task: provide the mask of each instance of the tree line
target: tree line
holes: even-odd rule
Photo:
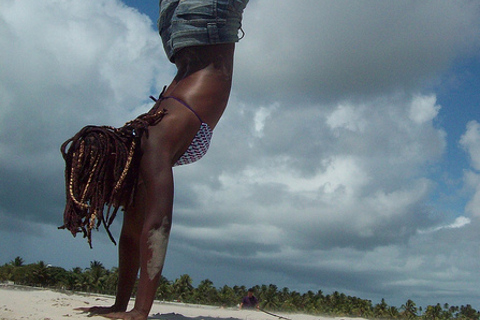
[[[383,298],[380,303],[375,304],[370,300],[349,296],[336,291],[330,294],[325,294],[320,290],[316,292],[310,291],[303,294],[286,288],[280,289],[274,284],[268,285],[258,285],[253,288],[262,309],[275,312],[294,312],[335,317],[343,316],[373,319],[440,320],[458,319],[480,320],[480,312],[475,310],[471,305],[453,306],[442,304],[430,305],[423,309],[415,304],[412,300],[407,300],[401,307],[389,306]],[[106,269],[100,261],[90,261],[90,267],[84,269],[77,267],[69,270],[59,267],[49,265],[42,261],[26,265],[21,257],[16,258],[0,267],[0,282],[13,282],[14,284],[63,290],[114,295],[116,291],[118,280],[118,268]],[[183,274],[173,282],[162,276],[156,295],[156,300],[167,301],[179,301],[187,303],[210,305],[226,307],[236,307],[246,294],[248,289],[244,286],[226,286],[216,288],[211,280],[207,279],[201,281],[197,287],[192,286],[193,280],[188,274]]]

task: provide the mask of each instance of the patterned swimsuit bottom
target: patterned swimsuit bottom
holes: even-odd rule
[[[213,133],[213,131],[209,125],[203,121],[197,112],[181,99],[171,96],[166,96],[161,99],[173,99],[180,103],[191,111],[197,117],[201,124],[199,129],[185,153],[178,159],[174,166],[177,166],[189,164],[195,162],[199,160],[207,153]]]

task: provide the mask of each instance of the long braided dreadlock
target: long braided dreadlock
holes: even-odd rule
[[[82,129],[73,137],[64,142],[61,147],[61,151],[66,164],[65,174],[66,196],[66,205],[64,213],[64,224],[58,229],[68,229],[74,236],[81,231],[91,247],[91,230],[103,224],[112,242],[116,243],[109,229],[120,207],[125,210],[132,206],[138,178],[141,155],[140,141],[143,134],[148,135],[148,126],[155,125],[160,121],[166,113],[166,109],[159,109],[160,103],[163,98],[164,88],[158,100],[150,96],[156,103],[151,110],[126,123],[123,127],[117,128],[109,126],[87,126]],[[102,213],[107,206],[106,214]]]

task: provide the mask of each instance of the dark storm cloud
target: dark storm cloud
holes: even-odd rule
[[[244,98],[270,101],[276,97],[289,101],[314,99],[327,100],[357,96],[370,96],[403,89],[411,90],[445,70],[456,56],[478,46],[478,41],[470,41],[478,36],[478,3],[466,1],[456,2],[443,1],[437,2],[397,1],[393,3],[378,1],[353,2],[349,1],[320,1],[314,0],[298,2],[269,0],[253,2],[246,13],[245,23],[249,44],[240,49],[239,59],[244,68],[236,68],[240,77],[239,86],[248,88],[249,96]]]

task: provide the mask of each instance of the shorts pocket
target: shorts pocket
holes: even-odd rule
[[[180,0],[176,11],[176,15],[178,18],[190,21],[197,20],[216,19],[216,0],[188,0],[184,1]]]

